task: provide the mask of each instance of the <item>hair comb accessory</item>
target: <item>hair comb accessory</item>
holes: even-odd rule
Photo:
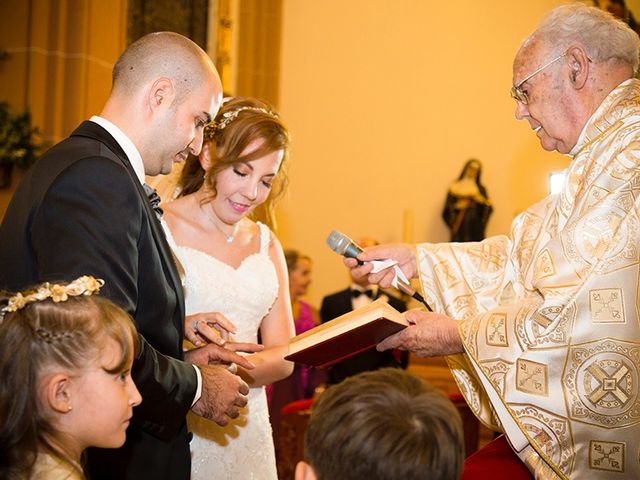
[[[219,120],[215,120],[209,123],[205,128],[205,137],[211,139],[216,133],[221,131],[238,117],[241,112],[246,111],[261,112],[275,119],[279,118],[278,114],[266,108],[250,106],[241,106],[226,112],[221,115]]]
[[[41,285],[35,290],[25,294],[19,293],[9,299],[8,304],[1,311],[3,314],[7,312],[14,312],[23,308],[28,304],[33,302],[42,301],[50,298],[54,302],[64,302],[71,296],[90,295],[97,293],[104,284],[104,280],[95,278],[91,276],[82,276],[66,285],[62,284],[52,284],[48,282]]]

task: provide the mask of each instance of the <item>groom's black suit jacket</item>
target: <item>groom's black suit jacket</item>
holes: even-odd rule
[[[193,366],[175,359],[182,359],[184,301],[179,276],[160,225],[125,153],[109,133],[94,122],[84,122],[66,139],[49,150],[27,173],[15,193],[0,227],[0,288],[15,291],[43,281],[70,280],[87,273],[106,280],[100,294],[108,297],[131,314],[141,336],[141,349],[135,358],[132,375],[143,398],[141,405],[135,408],[133,421],[127,432],[127,442],[123,448],[116,450],[91,449],[89,456],[89,478],[130,479],[165,479],[188,478],[190,469],[189,440],[184,420],[197,389],[197,377]]]

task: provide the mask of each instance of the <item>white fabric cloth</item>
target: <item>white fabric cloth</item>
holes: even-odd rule
[[[271,235],[267,226],[258,223],[260,231],[260,250],[246,257],[237,269],[216,258],[196,249],[176,245],[167,224],[162,221],[170,245],[185,271],[184,285],[186,310],[187,315],[202,312],[221,312],[237,327],[235,340],[243,342],[257,342],[257,335],[262,320],[272,307],[278,292],[278,280],[276,271],[268,252]],[[224,427],[191,413],[188,416],[188,426],[193,435],[191,444],[192,460],[192,479],[248,479],[273,480],[277,479],[275,455],[264,387],[250,389],[247,406],[241,410],[240,416]]]

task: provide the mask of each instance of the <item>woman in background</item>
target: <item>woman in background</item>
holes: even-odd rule
[[[312,262],[310,257],[301,254],[296,250],[292,249],[288,249],[284,252],[286,261],[289,279],[289,288],[296,335],[298,335],[314,327],[320,323],[319,314],[315,308],[301,298],[305,296],[312,281]],[[311,394],[314,392],[308,390],[308,385],[304,385],[305,388],[302,391],[307,399],[307,394]]]
[[[265,350],[247,357],[256,367],[249,371],[238,368],[238,373],[251,387],[247,406],[241,410],[240,416],[223,426],[192,414],[188,415],[188,425],[194,436],[192,443],[192,479],[230,478],[277,479],[275,457],[264,386],[290,375],[293,365],[283,359],[294,331],[285,259],[280,243],[266,224],[273,225],[273,202],[284,192],[286,177],[283,167],[286,161],[289,138],[287,130],[273,110],[259,100],[237,97],[224,102],[214,121],[205,128],[203,148],[199,156],[187,160],[180,179],[180,197],[164,206],[163,224],[169,243],[184,271],[186,315],[202,312],[218,312],[236,327],[232,341],[255,342],[260,338]],[[193,342],[216,341],[211,324],[185,322],[185,336]],[[267,224],[253,220],[259,212]]]
[[[269,392],[269,409],[275,444],[278,451],[280,428],[280,412],[283,407],[293,401],[312,398],[317,387],[326,383],[326,373],[321,370],[299,364],[296,364],[292,375],[272,385]],[[310,258],[293,249],[286,249],[285,255],[289,279],[289,289],[295,326],[295,333],[298,335],[316,326],[321,322],[317,309],[302,299],[312,281],[312,262]]]
[[[480,241],[484,239],[486,226],[493,209],[488,197],[486,189],[481,183],[480,179],[482,166],[477,159],[470,159],[465,164],[457,181],[450,186],[442,216],[450,231],[450,242]]]

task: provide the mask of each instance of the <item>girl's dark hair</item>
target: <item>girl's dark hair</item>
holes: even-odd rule
[[[222,171],[240,162],[248,162],[282,149],[284,154],[280,169],[272,184],[271,191],[266,201],[252,212],[251,217],[255,220],[261,220],[275,231],[274,205],[284,193],[288,184],[287,167],[288,148],[290,140],[288,130],[271,107],[256,99],[238,97],[234,97],[223,104],[213,122],[205,128],[204,141],[210,145],[211,166],[206,173],[202,167],[198,158],[191,155],[186,161],[178,183],[181,196],[196,192],[205,183],[214,196],[216,195],[216,176]],[[253,142],[260,139],[264,141],[254,152],[243,155],[243,151]]]
[[[30,303],[14,312],[7,312],[0,319],[0,478],[5,479],[29,478],[39,451],[46,452],[72,465],[76,465],[62,446],[60,433],[55,430],[44,414],[38,392],[42,373],[49,368],[58,368],[73,372],[79,372],[97,359],[109,338],[115,340],[122,352],[117,366],[108,370],[111,374],[120,371],[133,357],[139,346],[137,332],[129,315],[110,301],[102,297],[81,295],[56,303],[50,299]],[[9,296],[5,291],[0,296],[0,308],[7,305]],[[133,338],[134,351],[129,347]]]

